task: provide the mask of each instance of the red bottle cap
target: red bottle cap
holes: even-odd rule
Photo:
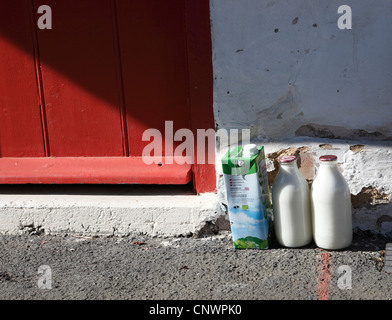
[[[279,158],[279,162],[282,163],[288,163],[292,162],[296,160],[296,157],[291,155],[287,155],[289,156],[283,156]]]
[[[324,155],[320,157],[319,160],[323,162],[335,161],[337,160],[337,156],[333,155]]]

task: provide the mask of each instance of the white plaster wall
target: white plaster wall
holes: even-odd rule
[[[392,19],[392,2],[388,0],[380,0],[376,2],[369,0],[342,1],[318,0],[211,0],[211,11],[215,89],[215,116],[218,127],[231,128],[246,128],[253,125],[258,125],[259,138],[291,137],[301,124],[313,123],[342,126],[354,129],[360,128],[370,131],[378,131],[388,135],[392,135],[391,103],[392,99]],[[340,30],[337,25],[338,18],[337,9],[342,4],[350,5],[353,13],[353,30]],[[293,24],[294,18],[298,18],[298,22]]]
[[[344,1],[314,0],[210,0],[213,54],[214,82],[214,115],[217,129],[250,129],[252,141],[265,146],[266,154],[293,146],[307,146],[314,159],[316,172],[318,155],[329,153],[337,153],[343,173],[349,183],[352,194],[358,194],[363,187],[371,186],[392,198],[392,88],[392,1],[350,0]],[[381,224],[381,217],[392,216],[392,204],[383,204],[372,208],[355,210],[355,227],[392,234],[392,223],[387,219]],[[346,130],[346,137],[331,139],[316,137],[297,136],[296,132],[301,126],[313,124]],[[344,3],[352,8],[352,30],[340,30],[337,25],[338,17],[337,8]],[[224,186],[220,177],[220,157],[225,150],[220,149],[217,156],[218,188],[220,199],[224,203]],[[359,152],[352,152],[349,147],[358,143],[366,146]],[[331,143],[334,150],[326,150],[319,147],[323,143]],[[366,130],[370,136],[357,135],[356,129]],[[379,132],[378,138],[370,137],[373,132]]]

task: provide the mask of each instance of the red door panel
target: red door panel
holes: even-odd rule
[[[0,0],[0,7],[0,101],[0,157],[40,157],[45,156],[38,89],[35,71],[34,48],[31,27],[32,23],[29,2],[24,0]]]
[[[130,156],[141,156],[144,146],[150,142],[142,142],[143,132],[147,129],[152,128],[159,129],[164,138],[165,128],[165,120],[173,121],[174,131],[183,128],[190,128],[190,112],[188,96],[187,62],[184,17],[184,0],[176,0],[164,1],[160,0],[142,1],[116,0],[118,16],[119,36],[121,52],[128,133]],[[173,148],[180,143],[176,142]]]
[[[209,9],[209,0],[0,0],[0,183],[130,183],[153,184],[186,184],[192,180],[197,193],[215,191],[215,175],[214,164],[167,164],[167,157],[160,164],[146,165],[141,157],[144,147],[151,142],[141,140],[146,129],[159,129],[165,140],[165,121],[173,121],[173,133],[182,128],[191,130],[196,138],[197,129],[213,128],[212,99],[212,76]],[[49,5],[52,10],[52,30],[40,30],[36,24],[40,15],[36,12],[40,5]],[[182,142],[173,142],[173,150]],[[167,140],[172,142],[173,137],[169,135]],[[165,143],[162,149],[165,154]]]
[[[42,70],[42,77],[46,107],[50,151],[50,155],[59,157],[82,156],[123,156],[123,139],[120,112],[120,91],[118,83],[116,56],[114,48],[112,15],[110,0],[97,1],[93,0],[51,0],[50,4],[53,16],[53,30],[38,30],[38,40]],[[39,5],[48,4],[46,0],[34,1],[36,12]]]

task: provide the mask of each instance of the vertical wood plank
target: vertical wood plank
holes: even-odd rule
[[[29,0],[30,30],[31,28],[32,39],[34,51],[34,60],[37,85],[41,117],[41,124],[45,154],[46,158],[50,156],[50,149],[48,132],[45,101],[42,79],[41,65],[38,45],[37,32],[37,25],[36,16],[34,11],[34,7],[33,0]]]
[[[150,128],[158,129],[164,136],[165,130],[165,121],[173,121],[173,131],[183,128],[190,128],[190,114],[188,96],[187,75],[186,44],[184,24],[184,0],[178,0],[162,1],[158,0],[138,1],[117,0],[119,33],[122,63],[130,152],[131,156],[141,156],[143,149],[148,142],[142,142],[143,131]],[[173,149],[182,142],[175,142]]]
[[[50,0],[53,17],[53,30],[38,30],[38,39],[43,83],[45,98],[51,155],[60,157],[79,156],[124,156],[124,142],[122,134],[121,109],[121,91],[119,87],[113,36],[113,25],[111,17],[111,0]],[[40,5],[48,4],[46,0],[34,0],[35,12]]]
[[[41,122],[41,117],[34,61],[34,51],[30,20],[29,0],[1,0],[0,5],[0,125],[0,157],[41,157],[45,156]]]
[[[190,109],[192,120],[192,128],[195,136],[198,129],[215,129],[213,110],[213,83],[212,54],[209,0],[185,0],[186,8],[185,13],[186,17],[186,21],[188,57]],[[216,191],[216,180],[215,163],[209,164],[207,162],[208,147],[206,142],[205,154],[206,164],[195,163],[192,168],[194,189],[198,193]],[[201,151],[195,149],[195,157],[197,157],[197,151]],[[211,149],[215,151],[215,146]]]
[[[125,156],[129,156],[128,127],[127,129],[126,112],[125,102],[123,77],[122,68],[122,62],[120,48],[120,44],[118,26],[118,21],[116,1],[115,0],[111,0],[111,16],[113,28],[111,29],[113,30],[114,48],[116,60],[116,66],[118,85],[120,92],[120,114],[122,130],[123,144],[123,153]]]

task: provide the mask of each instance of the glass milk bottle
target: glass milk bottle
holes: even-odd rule
[[[276,238],[279,244],[288,247],[300,247],[309,244],[312,240],[312,230],[310,206],[309,191],[308,183],[298,170],[297,164],[295,156],[284,156],[279,159],[280,167],[277,175],[272,186],[272,194],[274,217],[274,229]]]
[[[311,188],[311,206],[313,226],[313,237],[315,242],[318,247],[331,250],[344,248],[349,246],[352,241],[352,217],[351,196],[349,187],[343,176],[338,169],[337,162],[337,157],[333,155],[320,156],[320,166],[316,177]]]

